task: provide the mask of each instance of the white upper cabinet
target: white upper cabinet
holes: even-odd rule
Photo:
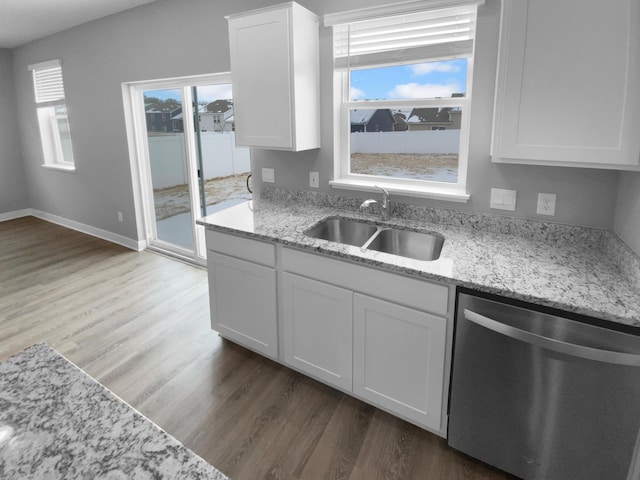
[[[319,55],[319,17],[294,2],[290,2],[270,7],[229,16],[230,55],[234,101],[236,144],[240,146],[278,150],[301,151],[320,147]]]
[[[491,160],[498,162],[603,168],[637,169],[640,161],[640,3],[636,0],[503,0]]]

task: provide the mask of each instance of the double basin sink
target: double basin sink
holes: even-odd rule
[[[362,251],[369,250],[382,252],[423,261],[431,261],[439,258],[445,238],[438,233],[414,231],[393,226],[381,225],[349,218],[333,217],[326,219],[304,231],[304,234],[311,237],[360,247]]]

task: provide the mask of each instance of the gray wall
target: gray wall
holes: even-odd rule
[[[199,74],[229,70],[227,27],[225,15],[275,2],[237,0],[233,2],[205,0],[188,0],[174,1],[160,0],[150,4],[86,24],[15,49],[13,62],[18,112],[18,120],[22,136],[22,150],[32,208],[134,239],[139,239],[135,221],[134,203],[121,86],[123,82]],[[56,58],[61,58],[76,167],[75,173],[44,169],[30,75],[27,65]],[[124,222],[118,223],[117,211],[123,212]]]
[[[0,178],[0,214],[6,213],[28,208],[29,206],[23,167],[20,158],[20,148],[16,118],[15,98],[12,71],[12,55],[10,50],[0,48]]]
[[[617,206],[615,220],[614,230],[636,253],[640,255],[640,172],[621,172]]]
[[[500,2],[496,0],[487,0],[485,6],[479,8],[476,50],[474,65],[473,100],[470,136],[470,148],[467,191],[472,195],[468,204],[395,197],[396,201],[442,207],[495,213],[610,229],[613,225],[613,214],[615,207],[618,172],[586,169],[492,164],[489,157],[499,28]],[[253,152],[254,172],[260,172],[260,167],[270,167],[275,169],[276,185],[286,188],[308,189],[308,171],[320,171],[321,191],[339,194],[344,191],[333,189],[326,184],[333,176],[333,132],[331,111],[332,101],[332,59],[331,30],[324,27],[321,31],[321,63],[322,147],[320,151],[295,154],[284,154],[276,152]],[[517,207],[515,212],[505,212],[488,208],[491,187],[517,189]],[[536,214],[538,192],[557,194],[556,217],[544,217]],[[340,2],[300,1],[319,15],[347,8]],[[367,6],[369,2],[359,1],[357,6],[361,8]],[[366,197],[366,193],[354,193],[353,196]]]
[[[14,69],[19,125],[22,136],[22,154],[29,187],[31,207],[135,239],[139,238],[136,228],[121,88],[122,82],[225,71],[229,69],[227,27],[224,15],[278,3],[282,0],[160,0],[151,4],[71,29],[14,50]],[[488,212],[490,187],[518,189],[518,216],[536,218],[535,205],[538,192],[559,194],[556,221],[612,229],[619,173],[608,171],[490,164],[489,154],[494,82],[498,40],[499,0],[488,0],[480,12],[474,80],[474,107],[471,131],[471,147],[468,190],[473,199],[467,204],[448,204],[437,201],[395,198],[396,200]],[[43,169],[28,65],[54,58],[62,59],[77,170],[74,174]],[[321,27],[321,46],[322,149],[297,153],[253,151],[254,174],[264,166],[276,168],[276,186],[294,189],[308,189],[308,171],[319,171],[323,191],[335,193],[327,184],[333,173],[332,85],[331,30]],[[327,13],[388,3],[380,0],[300,0],[301,4],[320,15]],[[117,211],[124,212],[124,223],[117,223]]]

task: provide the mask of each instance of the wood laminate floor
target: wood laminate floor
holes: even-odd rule
[[[505,479],[513,478],[448,448],[445,440],[224,340],[210,329],[206,271],[148,252],[140,253],[30,217],[0,223],[0,361],[37,342],[46,342],[234,480],[249,479],[457,479]]]

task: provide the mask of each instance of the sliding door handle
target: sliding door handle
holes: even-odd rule
[[[605,350],[567,342],[547,337],[505,324],[479,314],[468,309],[464,309],[463,313],[466,320],[490,330],[513,339],[560,353],[589,360],[619,365],[636,366],[640,366],[640,355],[615,351]]]

